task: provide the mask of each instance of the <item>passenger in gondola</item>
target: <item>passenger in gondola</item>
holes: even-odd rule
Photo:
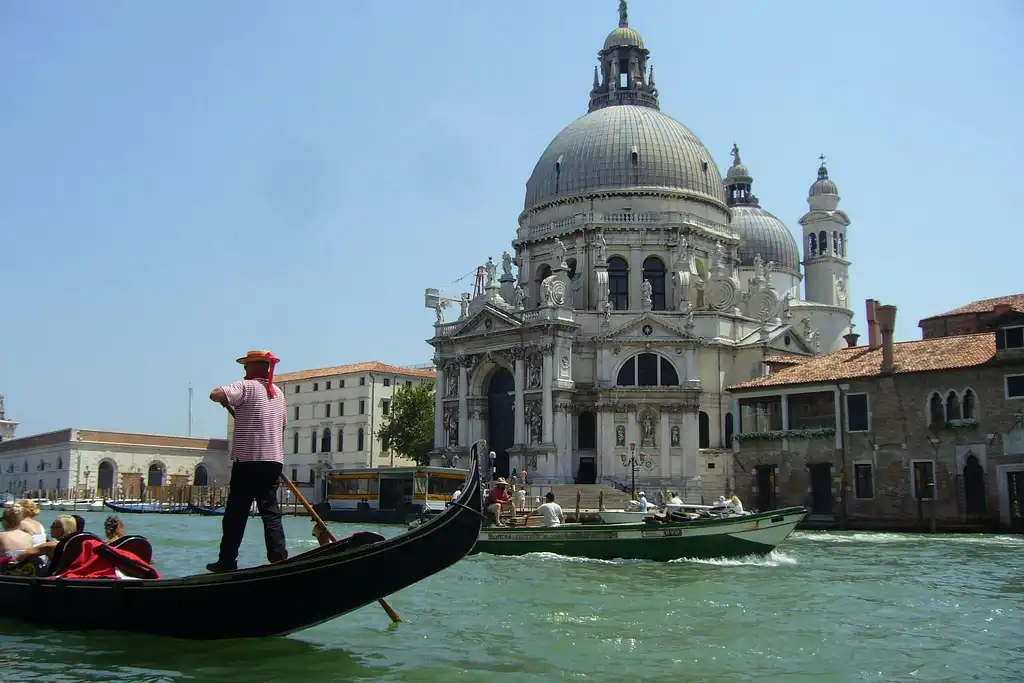
[[[9,560],[16,558],[20,553],[33,547],[32,535],[20,528],[24,517],[24,512],[22,506],[16,503],[4,509],[2,516],[2,531],[0,531],[0,555]]]
[[[84,532],[86,528],[86,523],[85,519],[81,516],[76,514],[70,516],[75,520],[77,532]]]
[[[107,517],[104,523],[104,530],[107,542],[112,542],[122,538],[125,534],[125,527],[122,521],[116,516],[111,515]]]
[[[458,501],[462,494],[461,488],[458,488],[452,495],[450,503],[454,503]]]
[[[646,513],[649,507],[649,503],[645,497],[645,493],[641,491],[639,495],[638,503],[641,512]]]
[[[505,526],[501,521],[502,506],[507,506],[511,509],[514,509],[507,491],[507,481],[503,478],[498,478],[489,492],[484,504],[485,509],[492,517],[496,526]]]
[[[20,528],[31,535],[33,541],[33,545],[37,545],[46,541],[46,531],[40,522],[35,518],[39,514],[40,510],[36,502],[30,499],[21,499],[16,502],[22,509],[24,516],[21,523]]]
[[[744,509],[740,500],[737,495],[733,494],[729,501],[734,512],[738,514],[744,514]]]
[[[540,514],[543,518],[545,527],[556,527],[565,523],[564,513],[561,507],[555,502],[555,496],[553,492],[548,492],[545,497],[546,501],[535,510],[528,512],[526,516],[527,522],[532,514]]]
[[[61,540],[78,532],[77,522],[74,517],[67,515],[62,515],[53,520],[50,527],[50,535],[51,539],[22,551],[17,554],[17,562],[21,564],[30,562],[41,568],[44,558],[52,558]]]

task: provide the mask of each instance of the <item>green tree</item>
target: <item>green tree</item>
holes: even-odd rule
[[[429,451],[433,448],[434,434],[434,388],[432,384],[427,383],[417,386],[400,388],[395,392],[391,402],[389,414],[377,434],[383,449],[390,450],[421,465],[429,464]]]

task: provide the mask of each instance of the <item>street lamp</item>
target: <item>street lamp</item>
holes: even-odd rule
[[[488,457],[490,462],[491,468],[491,482],[495,481],[496,477],[496,467],[495,463],[496,459],[496,454],[493,450],[488,453]]]
[[[634,500],[636,496],[635,474],[637,470],[642,463],[636,459],[635,455],[636,443],[631,443],[629,444],[631,455],[624,463],[624,466],[629,466],[631,469],[631,496]]]

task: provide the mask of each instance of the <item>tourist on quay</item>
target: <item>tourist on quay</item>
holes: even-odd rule
[[[38,545],[46,541],[46,530],[36,518],[40,511],[36,502],[30,499],[20,499],[15,503],[21,507],[23,513],[23,517],[20,528],[32,536],[33,545]]]
[[[525,510],[526,508],[527,497],[525,488],[520,488],[517,492],[517,501],[519,510]]]
[[[244,379],[211,390],[210,399],[225,406],[234,415],[234,426],[230,457],[232,464],[229,493],[222,524],[222,537],[218,560],[206,566],[211,573],[237,570],[237,558],[252,503],[255,501],[263,522],[268,562],[280,562],[288,557],[280,507],[278,503],[278,488],[283,469],[283,433],[286,422],[286,402],[283,392],[273,382],[273,370],[279,359],[268,351],[256,350],[236,360],[245,370]]]
[[[553,492],[548,492],[545,497],[546,501],[535,510],[528,512],[526,516],[527,522],[531,515],[538,513],[544,518],[544,527],[556,527],[565,523],[564,513],[560,505],[554,502],[555,496]]]
[[[502,506],[508,505],[511,509],[511,500],[508,494],[507,487],[507,481],[503,478],[498,478],[489,492],[484,504],[484,509],[493,516],[495,526],[505,526],[501,521]]]
[[[23,509],[20,504],[16,503],[4,509],[0,523],[2,527],[0,534],[0,554],[12,560],[22,552],[33,548],[33,542],[32,535],[20,528],[25,515]]]
[[[115,541],[121,538],[125,535],[125,528],[123,522],[116,516],[108,516],[104,523],[104,529],[106,537],[108,543]]]

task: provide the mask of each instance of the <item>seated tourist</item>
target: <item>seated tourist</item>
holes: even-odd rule
[[[528,512],[526,516],[527,521],[531,515],[537,513],[543,517],[545,527],[556,527],[565,523],[564,513],[560,505],[554,502],[555,496],[553,492],[548,492],[545,497],[546,501],[535,510]]]
[[[55,550],[62,539],[78,532],[77,522],[71,515],[62,515],[53,520],[50,527],[51,540],[35,545],[28,550],[21,552],[18,557],[19,563],[43,557],[53,557]]]
[[[22,506],[16,503],[4,509],[0,523],[2,527],[0,534],[0,555],[8,560],[16,558],[20,553],[33,547],[32,535],[21,529],[21,524],[24,518],[24,512]]]
[[[729,502],[732,508],[736,513],[740,514],[744,514],[744,510],[741,502],[737,495],[733,494],[730,499]]]
[[[494,520],[494,524],[498,526],[505,526],[501,521],[502,506],[507,506],[511,509],[513,509],[507,489],[507,481],[503,478],[498,478],[494,484],[485,500],[484,507],[487,512],[491,514]]]
[[[35,518],[39,514],[40,510],[36,502],[30,499],[21,499],[16,502],[22,509],[24,517],[21,523],[20,528],[32,536],[33,545],[37,545],[46,541],[46,531],[40,522]]]
[[[116,516],[111,515],[107,517],[104,523],[104,529],[107,541],[108,542],[112,542],[122,538],[125,534],[125,528],[123,522]]]

